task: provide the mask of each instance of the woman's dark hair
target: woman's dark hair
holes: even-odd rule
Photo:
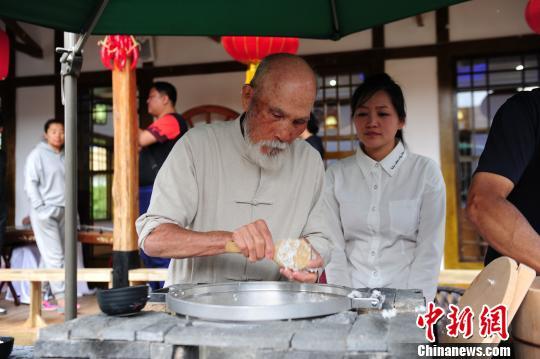
[[[396,111],[400,121],[404,122],[406,117],[405,102],[401,88],[387,73],[380,73],[367,77],[363,83],[355,90],[351,100],[351,113],[354,114],[355,110],[371,98],[377,91],[384,91],[389,97],[395,110]],[[403,141],[403,134],[401,129],[397,131],[397,132],[395,137]]]
[[[316,116],[312,113],[310,113],[310,117],[307,123],[307,129],[311,134],[315,135],[318,133],[319,129],[319,121]]]
[[[64,121],[60,119],[53,119],[55,118],[47,120],[44,126],[44,131],[46,134],[49,128],[52,124],[62,124],[60,125],[64,126]]]

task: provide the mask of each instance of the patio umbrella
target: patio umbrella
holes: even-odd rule
[[[65,94],[66,164],[66,321],[76,316],[76,197],[76,147],[77,79],[82,61],[80,50],[89,34],[102,34],[210,36],[232,35],[291,36],[305,38],[337,40],[346,35],[379,25],[458,3],[466,0],[276,0],[269,1],[255,0],[204,0],[192,1],[170,0],[153,1],[143,0],[46,0],[0,0],[0,17],[26,22],[66,32],[62,59],[63,89]],[[75,33],[84,35],[76,43]]]
[[[170,0],[151,1],[143,0],[110,0],[92,33],[97,34],[164,35],[196,35],[213,36],[230,35],[293,36],[303,38],[326,39],[338,39],[349,34],[421,13],[462,2],[465,0],[274,0],[270,1],[254,0],[204,0],[192,1]],[[78,1],[68,0],[1,0],[0,5],[0,16],[74,33],[84,33],[96,10],[103,1],[93,0]]]

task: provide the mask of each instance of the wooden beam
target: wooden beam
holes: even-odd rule
[[[436,10],[436,38],[438,44],[445,44],[449,42],[449,12],[448,7],[447,7]]]
[[[437,65],[438,69],[446,69],[443,71],[438,70],[439,93],[438,97],[439,109],[439,131],[441,162],[441,168],[446,186],[446,217],[445,238],[444,261],[446,269],[457,269],[459,260],[458,229],[458,185],[456,163],[456,123],[453,110],[454,106],[453,99],[452,72],[450,69],[451,64],[447,55],[437,57]]]
[[[235,61],[225,61],[223,62],[205,63],[201,64],[179,65],[155,67],[151,70],[154,77],[164,77],[175,76],[190,75],[205,74],[229,72],[245,72],[247,66]]]
[[[9,19],[2,19],[5,24],[7,29],[11,30],[16,37],[13,42],[12,43],[14,49],[27,54],[29,56],[41,59],[43,58],[43,51],[41,47],[16,21]],[[17,42],[16,38],[19,38],[22,42]]]
[[[372,28],[372,48],[377,49],[383,48],[385,47],[384,26],[385,25],[381,25]]]
[[[424,27],[424,22],[423,15],[421,14],[419,14],[415,16],[415,21],[418,27]]]
[[[540,35],[519,35],[498,38],[462,41],[442,44],[411,46],[396,48],[371,49],[325,54],[308,55],[302,56],[317,72],[335,73],[336,68],[345,71],[361,69],[370,69],[377,65],[378,60],[372,60],[377,56],[385,60],[394,59],[437,56],[444,51],[452,57],[485,56],[495,56],[516,53],[537,52],[540,47]],[[234,72],[245,72],[245,66],[235,61],[183,65],[163,66],[138,69],[137,75],[148,72],[151,78]],[[109,71],[82,72],[79,81],[79,86],[106,86],[111,83],[111,75]],[[53,85],[55,80],[55,75],[39,75],[14,78],[13,85],[17,87]]]
[[[136,94],[136,72],[130,69],[130,61],[129,59],[123,70],[116,68],[112,71],[114,133],[114,175],[112,192],[113,196],[113,287],[119,287],[128,286],[128,270],[138,267],[138,243],[135,228],[135,221],[138,216],[139,209],[138,150],[138,136]]]

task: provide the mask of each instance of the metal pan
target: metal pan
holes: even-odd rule
[[[322,316],[359,308],[381,308],[385,297],[377,290],[361,292],[345,287],[321,284],[313,284],[289,282],[227,282],[229,283],[194,285],[176,285],[169,287],[166,301],[168,309],[182,315],[210,320],[237,321],[254,321],[296,319]]]

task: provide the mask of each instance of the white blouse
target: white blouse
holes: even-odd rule
[[[329,167],[326,173],[325,202],[330,217],[331,235],[335,245],[331,260],[326,269],[328,283],[350,286],[375,288],[380,287],[422,289],[427,300],[431,300],[435,297],[444,244],[445,224],[445,186],[439,166],[431,159],[411,153],[399,142],[390,154],[380,162],[376,162],[359,149],[356,154]]]

